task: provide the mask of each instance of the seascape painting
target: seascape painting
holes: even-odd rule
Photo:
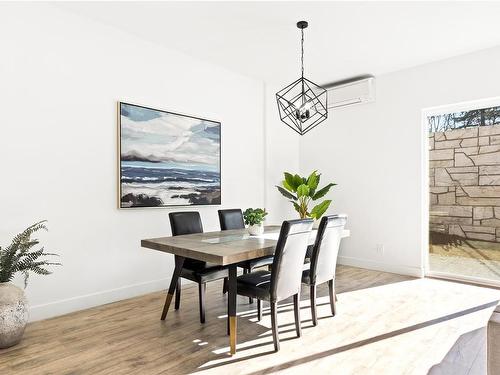
[[[221,203],[221,177],[220,168],[221,138],[221,124],[217,122],[125,103],[119,103],[120,159],[120,208],[147,207],[160,207],[190,205],[216,205]]]

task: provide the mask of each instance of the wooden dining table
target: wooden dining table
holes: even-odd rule
[[[214,264],[228,267],[228,313],[229,319],[230,353],[236,354],[237,330],[236,304],[237,296],[236,282],[237,274],[237,264],[247,260],[273,255],[280,232],[280,226],[276,225],[264,227],[264,234],[257,236],[250,236],[246,229],[229,230],[156,238],[140,240],[142,247],[176,255],[175,256],[175,267],[162,314],[162,318],[166,316],[175,291],[185,258],[189,258]],[[316,230],[312,230],[309,243],[313,245],[316,235]],[[342,238],[350,236],[350,230],[344,230]]]

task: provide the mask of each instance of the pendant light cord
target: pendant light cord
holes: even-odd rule
[[[304,76],[304,29],[301,29],[301,73],[302,79]]]
[[[304,30],[302,27],[301,32],[301,68],[302,88],[302,96],[301,100],[303,105],[305,103],[305,99],[304,90],[305,89],[304,84],[303,77],[304,79]]]

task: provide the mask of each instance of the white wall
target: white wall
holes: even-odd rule
[[[298,218],[298,214],[293,208],[292,204],[277,191],[276,185],[280,185],[284,177],[284,172],[299,173],[299,146],[300,136],[287,127],[284,123],[280,121],[275,95],[283,87],[273,83],[266,83],[265,88],[265,136],[266,150],[265,207],[268,212],[267,223],[272,224],[280,224],[284,220],[292,218]]]
[[[421,113],[422,109],[435,106],[496,96],[500,95],[500,47],[453,58],[377,77],[377,98],[375,103],[356,106],[331,112],[328,120],[300,140],[300,168],[303,173],[316,169],[322,172],[324,180],[332,180],[339,184],[332,191],[333,204],[330,212],[344,212],[349,214],[348,226],[352,231],[352,237],[343,243],[340,262],[370,268],[419,275],[423,268],[423,251],[428,251],[421,234],[428,230],[422,212],[423,201],[422,194],[423,187],[427,184],[425,168],[422,163],[423,151]],[[384,253],[380,254],[375,251],[378,243],[384,245]]]
[[[60,253],[63,266],[54,269],[53,276],[31,277],[27,292],[32,307],[32,319],[38,319],[167,287],[173,267],[173,257],[140,248],[140,239],[170,234],[167,209],[121,210],[116,209],[117,193],[116,102],[120,100],[222,120],[222,207],[263,206],[265,182],[263,88],[262,83],[157,46],[115,29],[82,18],[46,4],[4,4],[0,6],[0,107],[1,111],[0,172],[2,179],[0,190],[0,244],[6,245],[14,234],[39,219],[48,219],[50,232],[42,237],[47,250]],[[206,230],[218,230],[216,207],[199,207]]]

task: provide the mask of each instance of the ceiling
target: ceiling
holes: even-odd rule
[[[500,26],[498,22],[500,2],[472,2],[86,2],[57,3],[57,6],[129,32],[139,37],[169,48],[174,48],[192,56],[262,80],[282,82],[292,81],[299,76],[299,44],[300,33],[294,23],[303,19],[310,22],[305,32],[305,75],[314,82],[324,84],[362,74],[378,75],[494,46],[500,45]]]

